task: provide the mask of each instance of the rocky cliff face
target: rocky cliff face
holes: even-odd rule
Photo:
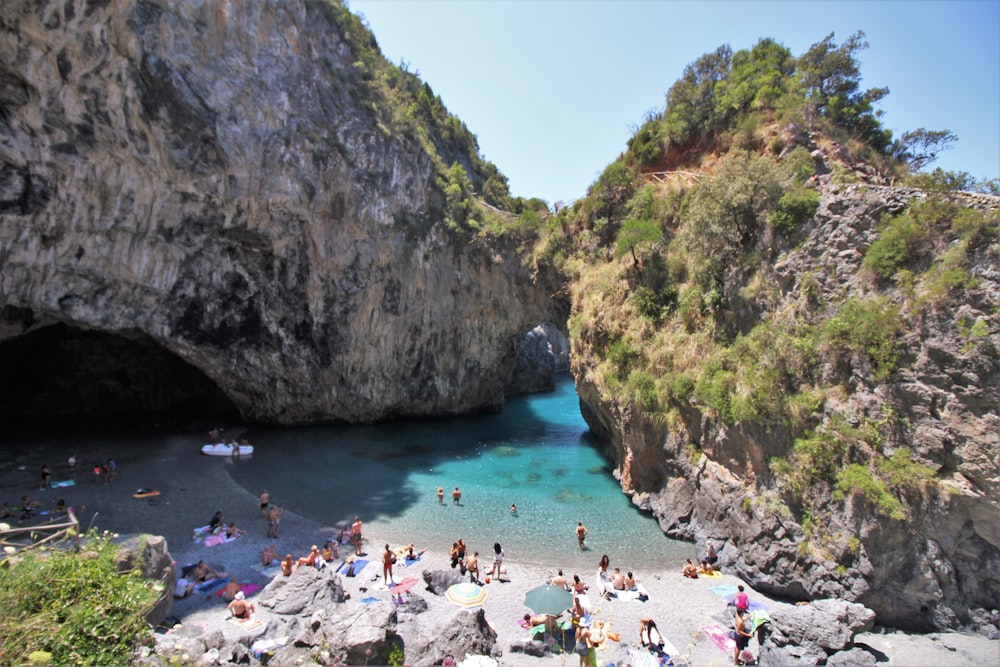
[[[380,122],[374,107],[383,102],[368,93],[336,6],[313,0],[249,3],[88,0],[40,2],[15,0],[0,6],[0,340],[9,342],[55,324],[134,342],[130,377],[115,394],[155,395],[168,380],[143,371],[166,367],[149,361],[152,350],[209,379],[199,397],[211,397],[216,387],[246,419],[284,423],[339,419],[362,422],[407,415],[437,415],[498,408],[513,363],[515,338],[543,321],[558,321],[547,294],[501,241],[461,237],[442,223],[442,199],[432,158],[415,136],[396,134]],[[83,376],[101,372],[100,355]]]
[[[648,418],[637,405],[611,400],[590,380],[595,352],[574,339],[573,362],[586,419],[606,444],[624,488],[636,504],[653,512],[668,535],[696,541],[702,554],[706,540],[721,545],[720,562],[759,588],[792,599],[835,597],[860,602],[876,611],[880,624],[921,631],[937,628],[976,627],[996,636],[1000,595],[1000,335],[1000,241],[994,232],[969,255],[971,279],[949,307],[902,309],[899,369],[883,382],[873,382],[866,360],[856,356],[846,369],[826,368],[825,374],[847,373],[843,390],[829,395],[821,409],[829,417],[834,411],[876,420],[892,414],[892,446],[909,448],[937,477],[904,498],[907,510],[904,518],[887,518],[859,493],[839,500],[825,487],[825,500],[811,517],[789,510],[789,493],[778,484],[768,462],[789,452],[791,444],[787,429],[725,424],[694,401],[683,407],[677,424]],[[803,231],[804,241],[777,254],[771,277],[779,292],[774,310],[806,297],[825,303],[870,289],[870,280],[861,276],[861,258],[878,234],[876,224],[885,212],[900,212],[920,191],[864,186],[824,187],[818,212]],[[963,204],[997,212],[997,198],[969,195]],[[889,297],[903,304],[907,297],[890,289]],[[970,335],[969,323],[982,321],[977,335]]]

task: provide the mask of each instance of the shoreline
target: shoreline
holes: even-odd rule
[[[109,484],[96,482],[88,464],[91,459],[80,456],[75,485],[57,489],[38,490],[39,468],[43,462],[26,447],[13,457],[6,446],[0,459],[0,498],[14,505],[26,494],[50,509],[61,498],[77,509],[82,529],[93,526],[119,534],[148,533],[163,536],[178,566],[202,560],[229,573],[236,582],[266,585],[269,580],[253,568],[265,544],[276,543],[279,556],[290,552],[296,559],[340,530],[303,517],[286,508],[280,524],[279,540],[265,538],[266,522],[260,514],[259,495],[238,485],[229,473],[229,459],[195,454],[190,438],[174,438],[160,451],[122,457],[116,478]],[[666,638],[680,650],[674,664],[731,665],[732,656],[716,647],[700,629],[706,625],[720,625],[726,629],[731,615],[724,600],[709,589],[744,582],[724,572],[717,578],[685,579],[674,566],[635,571],[637,580],[649,593],[649,601],[594,600],[595,617],[607,621],[622,640],[597,653],[602,664],[627,662],[626,646],[637,646],[639,618],[652,617]],[[918,635],[876,631],[858,636],[857,641],[887,656],[879,664],[935,666],[993,664],[1000,653],[1000,641],[952,632]],[[516,622],[529,610],[523,605],[524,593],[553,577],[556,569],[507,559],[505,582],[485,585],[488,596],[482,608],[498,636],[497,643],[504,653],[499,662],[506,665],[576,664],[576,655],[533,657],[508,651],[511,644],[529,636]],[[397,570],[396,580],[412,576],[421,581],[410,593],[428,600],[428,613],[451,613],[455,608],[450,602],[423,589],[422,570],[449,569],[449,544],[422,544],[416,527],[411,538],[416,550],[427,549],[419,562]],[[175,601],[170,613],[185,626],[216,626],[225,618],[226,606],[219,598],[195,594]],[[206,524],[217,509],[248,534],[212,548],[191,540],[193,528]],[[391,598],[380,578],[371,582],[371,572],[382,572],[372,566],[357,578],[341,578],[352,600],[345,602],[345,614],[366,595]],[[385,541],[366,531],[363,555],[377,562]],[[747,588],[751,598],[773,609],[788,605]],[[138,488],[156,488],[162,492],[156,497],[136,499],[130,494]],[[600,554],[594,553],[592,569],[576,572],[592,586]],[[53,481],[62,480],[67,471],[63,460],[53,467]],[[489,545],[468,545],[479,552],[482,564],[489,562]],[[611,562],[611,568],[632,569],[628,563]],[[340,559],[352,549],[341,546]],[[567,567],[564,574],[571,579],[574,572]],[[750,648],[758,654],[756,639]]]

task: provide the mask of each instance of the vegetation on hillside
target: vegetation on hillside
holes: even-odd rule
[[[528,200],[510,196],[508,179],[495,166],[480,155],[477,139],[460,119],[448,112],[441,99],[405,62],[395,65],[384,58],[373,35],[362,19],[338,0],[330,0],[330,11],[355,57],[349,83],[360,104],[373,112],[382,133],[414,142],[431,157],[437,171],[436,185],[442,194],[442,215],[450,228],[461,233],[483,231],[502,233],[515,216],[524,212],[531,214],[546,210],[545,203],[537,199]]]
[[[0,665],[129,665],[136,648],[152,641],[152,632],[144,619],[162,593],[162,585],[143,578],[137,571],[118,572],[118,547],[109,536],[91,532],[84,541],[86,545],[82,551],[54,549],[41,552],[26,551],[22,558],[6,560],[0,568]]]
[[[997,183],[975,183],[966,174],[919,173],[954,137],[949,131],[918,130],[894,140],[873,106],[889,92],[883,88],[862,90],[857,52],[867,46],[860,31],[838,46],[831,34],[797,58],[771,38],[736,53],[726,45],[692,62],[668,92],[663,112],[650,114],[628,143],[628,149],[599,176],[584,199],[546,219],[533,258],[560,266],[574,285],[574,311],[569,325],[579,372],[610,402],[638,411],[648,422],[670,428],[704,415],[723,425],[748,424],[786,450],[772,462],[771,479],[806,524],[827,509],[828,500],[864,499],[884,517],[906,517],[906,495],[935,475],[905,448],[908,424],[896,415],[855,414],[847,400],[860,380],[871,388],[891,378],[906,362],[899,344],[908,317],[919,310],[942,307],[975,285],[967,264],[976,247],[997,232],[997,217],[954,205],[945,193],[955,187],[996,192]],[[831,294],[823,276],[800,275],[792,298],[778,286],[773,262],[807,239],[802,227],[810,223],[821,199],[815,184],[822,168],[831,181],[912,184],[940,193],[882,223],[881,234],[864,259],[869,289]],[[970,341],[983,334],[982,322],[965,323]]]

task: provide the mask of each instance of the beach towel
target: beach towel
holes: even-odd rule
[[[750,615],[750,619],[752,627],[751,633],[756,633],[760,626],[771,621],[768,610],[754,610]]]
[[[369,564],[369,561],[364,559],[356,559],[352,564],[345,563],[336,570],[337,573],[347,576],[358,576],[364,568]],[[353,564],[353,573],[348,575],[348,572]]]
[[[60,481],[51,483],[51,488],[57,488],[75,486],[75,480],[64,480],[66,481]]]
[[[698,573],[700,577],[717,578],[721,578],[722,575],[719,571],[713,570],[709,572],[705,572],[700,570]]]
[[[738,588],[734,585],[720,585],[711,587],[709,590],[721,598],[728,601],[738,593]]]
[[[719,649],[731,654],[735,649],[736,645],[729,633],[729,631],[716,624],[711,624],[700,627],[700,629]]]
[[[282,636],[271,639],[260,639],[254,642],[251,646],[251,651],[259,660],[263,653],[272,653],[276,649],[285,646],[288,642],[288,636]]]
[[[251,566],[251,568],[265,577],[269,578],[273,578],[277,576],[282,572],[279,564],[265,566],[260,563],[258,563]]]
[[[206,595],[210,595],[224,588],[231,579],[227,577],[223,577],[219,578],[214,578],[197,585],[195,588],[196,592]]]
[[[249,596],[261,589],[261,586],[257,584],[247,583],[240,583],[240,591],[244,593],[245,596]],[[214,595],[221,598],[225,591],[225,587],[216,592]]]
[[[765,604],[755,600],[751,599],[748,602],[748,611],[757,611],[768,612],[769,608]],[[727,598],[727,604],[735,606],[736,594]]]
[[[622,591],[617,591],[619,600],[626,602],[646,602],[649,598],[648,593],[643,585],[639,585],[634,589],[629,589]]]
[[[632,667],[660,667],[660,660],[646,649],[627,648],[627,653]]]
[[[367,597],[361,599],[360,602],[362,603],[369,604],[381,601],[379,599],[379,598],[371,596],[367,596]]]
[[[251,616],[250,618],[244,619],[240,619],[233,617],[228,620],[238,625],[245,631],[253,631],[264,627],[265,623],[259,618]]]
[[[212,547],[238,539],[237,537],[228,538],[223,534],[210,534],[204,538],[203,543],[206,547]]]
[[[400,582],[390,585],[390,591],[394,594],[401,594],[407,592],[420,581],[416,578],[408,577],[410,578],[405,578]]]

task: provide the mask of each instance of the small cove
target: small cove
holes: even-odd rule
[[[396,543],[444,549],[459,537],[484,556],[498,540],[509,558],[588,574],[603,553],[626,569],[677,566],[692,553],[691,545],[666,538],[651,515],[636,510],[612,476],[609,462],[597,451],[581,412],[571,377],[559,376],[554,392],[511,398],[499,414],[363,426],[327,426],[290,429],[256,429],[248,435],[257,449],[253,456],[231,464],[231,473],[236,482],[255,495],[268,489],[273,502],[324,524],[339,526],[359,514],[369,532]],[[579,520],[590,530],[583,553],[577,548],[574,529]],[[453,505],[450,492],[458,485],[462,493],[461,505]],[[445,487],[445,502],[439,505],[435,490]],[[517,515],[509,513],[511,503],[517,504]]]

